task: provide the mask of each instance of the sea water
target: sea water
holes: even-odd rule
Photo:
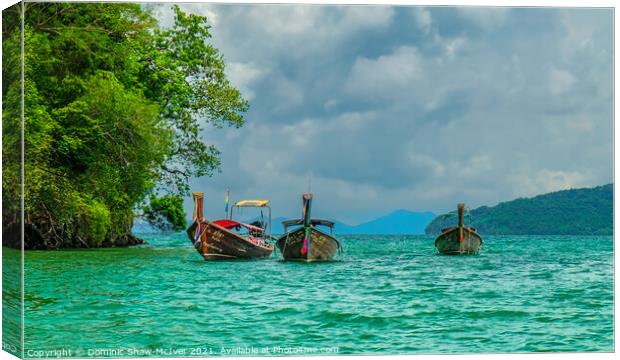
[[[424,236],[341,236],[343,251],[334,262],[310,264],[280,261],[277,251],[269,260],[206,262],[195,251],[183,234],[142,235],[150,244],[131,248],[25,252],[25,356],[44,357],[62,353],[63,357],[254,355],[420,354],[535,352],[613,352],[613,238],[590,236],[486,236],[482,251],[476,256],[443,256],[435,253],[433,238]],[[4,248],[5,259],[18,253]]]

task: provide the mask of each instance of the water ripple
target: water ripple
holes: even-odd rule
[[[433,248],[433,239],[421,236],[342,236],[346,250],[336,262],[315,264],[281,262],[277,256],[261,261],[204,262],[194,251],[181,234],[148,236],[149,245],[135,248],[45,252],[31,251],[26,254],[26,349],[113,347],[120,346],[142,349],[205,347],[218,354],[223,347],[337,347],[339,354],[454,353],[579,351],[613,351],[613,239],[609,237],[487,237],[483,253],[477,256],[452,257],[437,255]],[[7,288],[2,299],[9,307],[18,293]],[[4,261],[9,262],[16,253],[4,250]]]

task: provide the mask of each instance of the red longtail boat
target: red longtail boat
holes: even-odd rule
[[[328,261],[333,259],[336,253],[341,247],[340,243],[331,233],[335,223],[328,220],[316,219],[311,219],[310,214],[312,199],[312,194],[308,193],[303,195],[303,215],[302,219],[287,220],[282,223],[285,229],[285,234],[280,237],[277,241],[277,245],[285,260],[313,262],[311,261]],[[317,226],[323,226],[330,229],[330,233],[318,229]],[[288,227],[297,227],[293,230],[288,233]]]
[[[440,253],[449,255],[470,254],[474,254],[478,253],[483,241],[479,234],[477,233],[475,228],[463,226],[463,213],[465,205],[461,203],[457,205],[458,213],[458,226],[446,228],[442,229],[441,234],[435,239],[435,246]]]
[[[203,217],[203,203],[204,195],[200,192],[193,193],[194,201],[194,211],[192,224],[187,230],[187,235],[197,251],[206,260],[241,259],[256,259],[269,257],[275,248],[270,242],[272,238],[271,233],[271,210],[268,200],[245,200],[237,202],[231,209],[229,219],[210,221]],[[234,207],[246,207],[265,208],[269,209],[268,224],[261,220],[248,224],[231,219]]]

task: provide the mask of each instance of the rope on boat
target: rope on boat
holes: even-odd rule
[[[290,234],[287,230],[286,235],[286,237],[284,246],[282,250],[281,251],[281,252],[283,256],[284,257],[287,245],[288,245],[289,235]]]
[[[198,220],[198,225],[196,230],[196,234],[194,244],[194,246],[196,249],[198,244],[201,240],[201,238],[207,228],[207,226],[203,226],[203,224],[199,221]]]

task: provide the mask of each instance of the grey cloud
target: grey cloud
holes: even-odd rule
[[[461,200],[473,207],[569,187],[598,185],[612,181],[612,12],[604,9],[440,8],[363,6],[237,5],[192,4],[188,9],[215,18],[212,41],[222,51],[227,62],[229,78],[252,101],[246,124],[242,129],[208,129],[203,132],[205,141],[216,145],[222,152],[223,171],[212,178],[193,180],[192,186],[203,189],[215,200],[212,217],[222,212],[224,190],[231,187],[234,197],[271,197],[277,214],[296,215],[299,210],[299,194],[306,189],[310,174],[318,213],[355,223],[397,209],[444,211]],[[160,16],[166,20],[166,11],[162,6]]]

